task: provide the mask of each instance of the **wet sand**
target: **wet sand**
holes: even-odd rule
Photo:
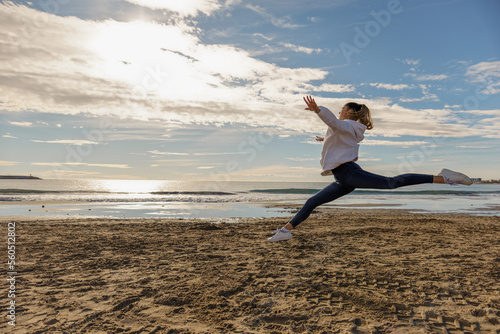
[[[292,240],[276,243],[266,242],[272,231],[287,222],[287,218],[239,219],[239,223],[210,223],[216,220],[190,219],[63,219],[16,221],[16,327],[9,326],[5,316],[0,326],[0,332],[19,333],[448,333],[500,333],[500,218],[441,214],[413,214],[397,210],[371,210],[325,209],[313,215],[296,230]],[[7,245],[7,222],[2,221],[2,245]],[[0,299],[4,315],[9,301],[5,292]],[[1,248],[5,277],[7,270],[6,247]]]

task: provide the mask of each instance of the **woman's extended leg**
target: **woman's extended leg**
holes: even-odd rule
[[[344,181],[347,185],[357,188],[382,189],[393,189],[405,186],[429,183],[434,183],[435,180],[439,182],[440,176],[436,177],[432,175],[422,174],[403,174],[393,177],[387,177],[368,172],[364,170],[356,164],[352,163],[353,170]]]
[[[444,168],[438,175],[418,174],[411,173],[407,174],[403,174],[393,177],[387,177],[368,172],[355,163],[351,162],[349,167],[352,169],[348,172],[345,172],[341,182],[347,186],[358,188],[383,189],[393,189],[406,186],[428,183],[446,183],[452,185],[462,184],[467,185],[471,185],[473,182],[467,175],[457,172],[452,171]]]

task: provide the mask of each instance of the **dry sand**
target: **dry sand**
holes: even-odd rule
[[[276,243],[267,242],[272,230],[283,225],[287,218],[259,219],[239,219],[245,224],[213,223],[209,220],[179,219],[120,220],[99,219],[76,220],[16,221],[17,272],[16,283],[16,328],[9,326],[5,317],[0,326],[0,332],[23,333],[489,333],[500,333],[500,218],[433,214],[413,214],[395,210],[352,210],[330,209],[313,215],[296,230],[292,240]],[[2,225],[2,246],[7,244],[6,221]],[[1,301],[4,315],[8,300],[4,292]],[[2,247],[2,263],[6,264],[6,247]]]

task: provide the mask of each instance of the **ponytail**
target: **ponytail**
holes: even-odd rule
[[[347,109],[351,109],[353,110],[352,117],[351,119],[359,122],[363,124],[367,127],[367,131],[373,129],[373,123],[370,110],[369,109],[365,104],[359,104],[354,102],[350,102],[346,104]]]

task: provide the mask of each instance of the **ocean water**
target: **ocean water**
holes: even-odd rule
[[[278,204],[301,204],[329,183],[326,182],[242,182],[134,180],[0,180],[0,215],[61,216],[109,217],[120,218],[173,217],[196,218],[223,218],[287,216],[294,215],[290,210],[266,207],[265,203],[272,201]],[[435,184],[426,184],[390,190],[357,189],[352,193],[324,206],[357,209],[384,208],[405,209],[417,212],[454,212],[478,215],[498,215],[500,208],[500,185],[476,184],[469,186],[454,186]]]

